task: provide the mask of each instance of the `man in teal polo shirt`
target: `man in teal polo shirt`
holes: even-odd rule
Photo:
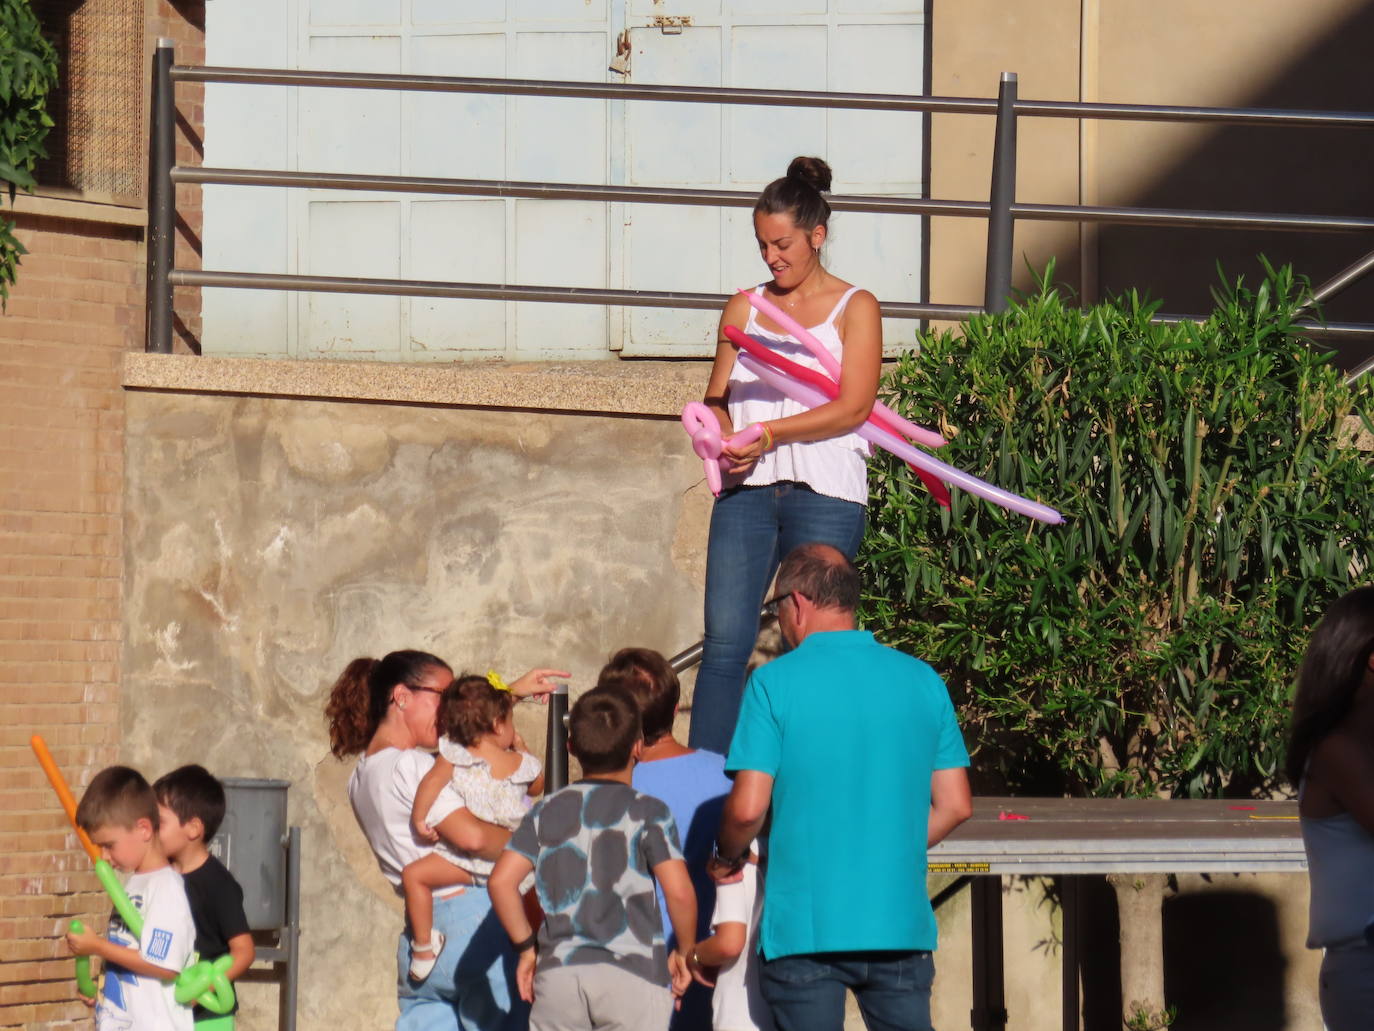
[[[966,751],[945,684],[926,663],[881,645],[854,625],[860,584],[854,566],[834,547],[807,543],[787,555],[778,571],[779,627],[793,650],[754,671],[746,688],[726,767],[734,776],[710,870],[719,882],[735,878],[772,805],[760,938],[763,992],[780,1031],[841,1031],[846,989],[853,990],[868,1027],[929,1031],[936,924],[925,890],[926,851],[971,814]]]

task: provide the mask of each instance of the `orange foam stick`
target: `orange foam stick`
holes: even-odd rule
[[[41,735],[34,734],[29,741],[43,770],[55,791],[62,806],[83,848],[93,861],[99,861],[101,857],[100,851],[76,822],[76,802]]]

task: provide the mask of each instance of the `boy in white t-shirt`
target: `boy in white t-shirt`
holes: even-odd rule
[[[98,956],[104,961],[104,978],[96,1010],[96,1031],[193,1031],[192,1009],[175,1003],[173,982],[193,951],[195,928],[181,875],[168,863],[158,839],[159,817],[157,798],[146,780],[132,768],[114,765],[95,775],[75,813],[77,822],[115,868],[130,875],[124,889],[143,920],[142,936],[136,939],[117,914],[112,914],[105,939],[91,932],[67,934],[66,941],[73,954]]]
[[[757,861],[744,863],[741,880],[717,885],[711,937],[699,942],[691,957],[692,974],[700,982],[710,985],[709,970],[716,968],[712,1001],[714,1031],[773,1031],[774,1025],[768,1005],[761,993],[759,982],[758,930],[763,904],[763,886]],[[751,848],[756,854],[760,845],[756,841]]]

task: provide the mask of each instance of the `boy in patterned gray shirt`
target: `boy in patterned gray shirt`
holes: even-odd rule
[[[532,1003],[531,1031],[585,1031],[589,1029],[666,1029],[674,1001],[691,983],[687,960],[695,946],[696,902],[671,813],[661,800],[636,792],[629,784],[643,744],[638,706],[626,692],[602,687],[583,694],[573,707],[569,718],[570,750],[581,762],[584,778],[536,803],[514,833],[487,881],[492,906],[518,951],[517,984],[522,998]],[[531,929],[519,892],[519,883],[532,870],[545,919],[537,935]],[[669,955],[655,893],[655,878],[664,893],[678,948]]]

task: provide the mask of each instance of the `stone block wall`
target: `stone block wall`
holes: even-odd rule
[[[301,1028],[386,1028],[395,1020],[395,945],[401,922],[399,902],[382,879],[349,809],[345,787],[353,764],[330,756],[322,710],[332,681],[352,658],[411,646],[435,652],[460,669],[516,674],[535,664],[571,669],[574,693],[588,686],[610,652],[629,643],[675,652],[700,637],[702,568],[709,494],[677,420],[658,413],[583,414],[322,399],[132,390],[127,394],[125,696],[120,729],[123,759],[152,774],[195,760],[220,775],[290,780],[288,821],[304,830]],[[179,367],[191,375],[278,372],[356,374],[356,364],[150,359],[135,364]],[[580,408],[565,395],[588,372],[562,366],[534,374],[525,399]],[[273,982],[244,985],[242,1028],[274,1028],[279,988]],[[541,754],[546,711],[532,703],[516,710],[519,730]],[[484,369],[425,370],[426,382],[470,380]],[[488,371],[506,384],[521,382],[521,371],[499,366]],[[372,380],[405,373],[369,367]],[[681,386],[694,392],[699,376],[691,369]],[[306,392],[330,389],[316,377]]]

